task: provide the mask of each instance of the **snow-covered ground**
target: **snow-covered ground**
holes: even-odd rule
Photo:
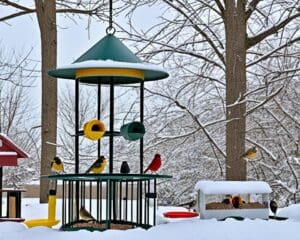
[[[69,239],[76,240],[122,240],[165,240],[169,239],[176,240],[231,240],[235,239],[240,240],[267,240],[265,239],[280,240],[285,239],[300,240],[300,236],[299,232],[300,226],[300,204],[296,205],[292,205],[279,211],[279,216],[289,217],[289,220],[283,221],[267,220],[251,220],[247,219],[243,221],[239,221],[231,219],[225,221],[192,219],[193,220],[178,221],[170,223],[158,225],[147,230],[139,228],[128,230],[109,230],[102,232],[97,231],[91,232],[84,230],[73,232],[63,232],[56,229],[52,229],[44,227],[36,227],[29,229],[24,225],[20,223],[8,222],[4,222],[0,223],[0,240],[65,240]],[[38,218],[43,218],[47,216],[47,206],[44,204],[39,204],[37,199],[24,199],[23,203],[22,216],[27,219]],[[161,207],[160,211],[164,210]]]

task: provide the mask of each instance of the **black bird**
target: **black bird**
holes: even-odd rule
[[[128,161],[123,161],[121,165],[120,172],[120,173],[125,174],[129,174],[130,172],[130,168],[127,162]]]
[[[274,215],[275,217],[276,215],[276,211],[277,213],[278,206],[276,202],[277,201],[271,200],[270,203],[270,208],[272,212]]]

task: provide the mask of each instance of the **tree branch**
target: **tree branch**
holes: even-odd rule
[[[253,12],[255,11],[258,4],[261,0],[252,0],[249,5],[248,10],[246,12],[246,20],[248,20]]]
[[[261,33],[256,36],[248,38],[247,37],[246,44],[246,48],[248,49],[252,47],[263,40],[264,39],[273,34],[277,32],[284,27],[293,20],[300,16],[300,13],[297,13],[287,18],[278,24]]]

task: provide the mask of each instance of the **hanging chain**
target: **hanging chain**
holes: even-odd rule
[[[109,0],[109,25],[106,30],[106,33],[112,35],[115,33],[115,28],[113,26],[113,21],[112,17],[113,13],[113,0]]]

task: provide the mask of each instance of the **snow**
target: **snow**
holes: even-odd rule
[[[290,239],[295,240],[300,239],[299,233],[300,223],[300,204],[296,205],[292,205],[279,211],[280,216],[284,215],[292,219],[284,221],[266,220],[257,219],[255,220],[246,219],[243,221],[239,221],[232,219],[228,219],[224,221],[218,221],[214,219],[204,220],[198,218],[190,220],[170,222],[158,225],[147,230],[138,228],[127,230],[107,230],[103,232],[96,231],[92,232],[85,230],[66,232],[59,231],[58,229],[52,229],[44,227],[36,227],[29,229],[21,223],[5,222],[0,222],[0,240],[42,240],[67,240],[65,239],[80,240],[84,239],[87,240],[141,240],[165,240],[169,239],[174,240],[230,240],[234,239],[243,240],[263,240],[270,239],[275,240]],[[45,217],[47,214],[47,204],[38,204],[38,199],[27,199],[23,199],[22,214],[25,219]],[[161,213],[172,210],[180,210],[187,211],[183,208],[179,208],[171,207],[159,207],[158,212]]]
[[[98,68],[115,68],[136,69],[145,70],[158,71],[165,72],[165,70],[161,67],[153,64],[145,63],[138,63],[122,62],[110,60],[87,60],[89,61],[78,62],[63,66],[62,66],[57,69],[77,69]]]
[[[270,193],[273,191],[272,190],[268,184],[268,183],[261,181],[216,181],[200,180],[202,181],[198,181],[195,187],[195,191],[200,190],[205,194],[253,194],[258,193],[256,194]]]
[[[15,156],[18,154],[15,152],[0,152],[0,156]]]

